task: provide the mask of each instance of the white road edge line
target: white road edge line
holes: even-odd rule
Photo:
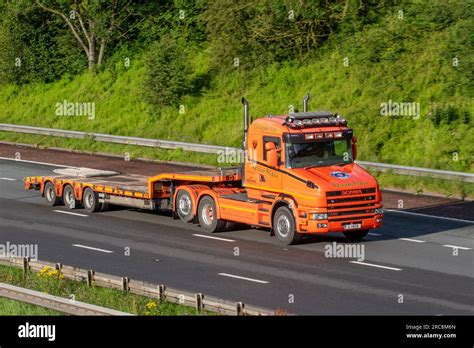
[[[410,242],[421,243],[425,243],[426,241],[414,239],[408,238],[399,238],[399,240],[409,241]]]
[[[53,210],[54,212],[66,214],[77,216],[86,217],[90,216],[88,215],[82,214],[65,211],[59,210]]]
[[[230,242],[235,242],[235,240],[222,238],[218,237],[209,236],[205,235],[197,234],[193,234],[193,236],[205,238],[217,240],[221,241]]]
[[[0,177],[0,180],[12,181],[16,181],[17,179],[12,178]]]
[[[376,236],[380,236],[383,234],[375,233],[368,233],[368,235]]]
[[[455,249],[467,250],[471,250],[471,248],[458,246],[452,245],[442,245],[445,247],[449,247]]]
[[[218,273],[218,275],[239,279],[245,280],[258,283],[267,284],[270,282],[266,281],[255,279],[239,276],[225,273]]]
[[[82,248],[97,251],[107,253],[113,253],[113,251],[97,248],[92,247],[78,244],[73,244],[71,245],[75,247]]]
[[[29,160],[24,160],[12,158],[4,157],[0,157],[0,160],[8,160],[18,162],[31,163],[57,167],[61,167],[68,168],[72,166],[48,163],[44,162],[33,161]]]
[[[379,265],[368,263],[356,261],[348,261],[351,263],[363,265],[367,266],[380,268],[397,271],[401,271],[403,269],[391,267]]]
[[[417,213],[405,211],[396,210],[388,209],[384,209],[384,211],[399,213],[407,214],[410,215],[426,217],[433,218],[448,220],[455,221],[465,222],[469,223],[474,224],[474,221],[470,220],[468,220],[453,218],[438,216],[437,216],[426,214]]]

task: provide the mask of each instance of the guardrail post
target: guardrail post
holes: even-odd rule
[[[203,301],[204,295],[201,293],[196,293],[196,310],[199,312],[201,312],[203,308]]]
[[[236,311],[238,316],[240,316],[244,315],[244,307],[245,307],[244,303],[240,302],[237,302],[236,305]]]
[[[55,269],[60,273],[58,274],[60,277],[62,269],[62,264],[60,263],[56,263],[55,265]]]
[[[28,257],[24,257],[23,260],[23,271],[25,275],[29,270],[30,268],[29,264],[30,260],[30,258]]]
[[[165,292],[166,288],[165,285],[159,285],[158,287],[159,297],[160,301],[163,301],[165,298]]]
[[[94,273],[96,273],[92,270],[88,270],[87,273],[87,284],[88,286],[92,286],[94,278]]]
[[[123,292],[129,292],[129,285],[130,279],[127,277],[122,277],[122,288]]]

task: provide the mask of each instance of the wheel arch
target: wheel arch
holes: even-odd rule
[[[271,212],[271,220],[270,218],[271,226],[272,230],[273,228],[273,224],[274,216],[279,207],[285,206],[288,207],[292,214],[295,221],[296,223],[296,218],[294,210],[295,209],[293,208],[298,206],[296,201],[291,196],[287,195],[283,196],[280,196],[273,204]]]

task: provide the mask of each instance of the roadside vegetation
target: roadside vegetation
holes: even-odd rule
[[[65,279],[55,270],[46,267],[37,273],[33,272],[29,272],[25,275],[21,269],[9,266],[2,266],[0,268],[0,282],[22,287],[66,298],[73,296],[75,300],[138,315],[206,315],[210,313],[198,313],[194,308],[146,297],[110,289],[93,286],[89,287],[84,283]],[[58,312],[53,311],[15,301],[0,298],[0,315],[58,315]],[[59,315],[66,315],[63,313],[59,313]]]
[[[26,303],[5,298],[0,298],[0,315],[15,316],[29,315],[34,316],[54,316],[63,315],[65,314],[42,307],[33,305]]]
[[[359,160],[468,172],[474,172],[473,81],[474,61],[473,52],[474,12],[473,3],[464,1],[407,1],[355,2],[349,1],[287,0],[231,1],[222,7],[222,0],[189,1],[171,0],[155,5],[133,5],[120,27],[109,33],[97,30],[96,42],[108,41],[102,61],[91,64],[87,55],[62,18],[41,8],[36,2],[21,6],[9,2],[1,5],[0,36],[0,122],[239,147],[242,139],[242,94],[250,101],[251,117],[285,113],[294,108],[301,108],[301,98],[307,92],[311,95],[310,108],[331,110],[345,115],[358,137]],[[2,132],[0,139],[51,146],[120,153],[128,147],[73,140],[52,139]],[[152,149],[133,149],[133,154],[160,159],[216,164],[216,156]],[[423,183],[410,177],[390,178],[381,174],[382,185],[451,191],[451,184]],[[95,102],[95,117],[57,115],[57,104],[66,101],[76,103]],[[390,103],[415,103],[420,113],[396,116],[382,115],[381,104]],[[109,23],[112,9],[80,6],[75,11],[99,23]],[[70,9],[67,1],[39,1],[64,12]],[[455,192],[472,192],[472,188],[460,188]],[[21,60],[21,66],[15,66],[15,57]]]

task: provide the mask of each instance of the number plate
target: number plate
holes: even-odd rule
[[[343,224],[344,231],[345,230],[360,229],[362,226],[362,224],[360,223],[350,223],[346,224]]]

